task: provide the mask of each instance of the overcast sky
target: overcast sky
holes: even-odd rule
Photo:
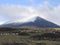
[[[60,0],[0,0],[0,24],[2,24],[6,22],[10,23],[8,22],[20,21],[24,21],[35,16],[39,16],[47,20],[57,24],[60,25]]]

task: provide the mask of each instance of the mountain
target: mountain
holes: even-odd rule
[[[15,23],[5,24],[1,26],[4,27],[24,27],[25,26],[29,27],[33,27],[46,28],[60,28],[60,26],[58,26],[58,25],[46,20],[40,17],[33,17],[35,18],[34,21],[31,21],[23,23]],[[33,19],[32,18],[32,20],[33,20]]]

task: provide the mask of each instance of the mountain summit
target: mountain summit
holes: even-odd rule
[[[44,19],[40,17],[35,17],[35,20],[33,22],[31,21],[23,23],[15,23],[5,24],[1,26],[5,27],[3,26],[8,27],[22,27],[27,26],[30,27],[28,26],[33,27],[46,28],[59,28],[60,26],[57,25],[51,22]],[[33,19],[32,18],[32,20],[33,20]]]

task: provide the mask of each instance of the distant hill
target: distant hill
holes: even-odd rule
[[[5,24],[0,27],[24,27],[25,26],[29,27],[33,27],[46,28],[60,28],[60,26],[56,24],[55,24],[52,22],[46,20],[40,17],[34,17],[35,19],[33,22],[31,21],[23,23],[14,23],[16,22],[13,23]],[[33,19],[32,18],[32,20],[33,20]]]

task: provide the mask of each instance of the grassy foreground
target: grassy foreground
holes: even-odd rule
[[[33,39],[29,38],[29,36],[15,36],[9,35],[7,36],[0,36],[0,45],[60,45],[60,41],[55,41],[43,40],[38,40],[40,41],[36,40],[31,40]]]
[[[41,29],[23,29],[23,28],[22,29],[16,29],[16,30],[15,29],[9,29],[9,30],[11,30],[11,31],[8,31],[8,29],[3,29],[3,30],[6,30],[4,31],[6,33],[8,31],[9,33],[12,32],[13,33],[13,30],[15,30],[15,32],[18,31],[17,33],[18,33],[18,35],[12,35],[10,34],[10,35],[0,35],[0,45],[60,45],[60,29],[59,28],[50,29],[50,28],[49,29],[47,28],[46,29],[41,28]],[[20,31],[22,31],[21,33]],[[49,35],[50,35],[50,38]],[[19,31],[18,30],[19,30]],[[1,32],[0,32],[1,33]],[[52,36],[53,35],[53,36]]]

